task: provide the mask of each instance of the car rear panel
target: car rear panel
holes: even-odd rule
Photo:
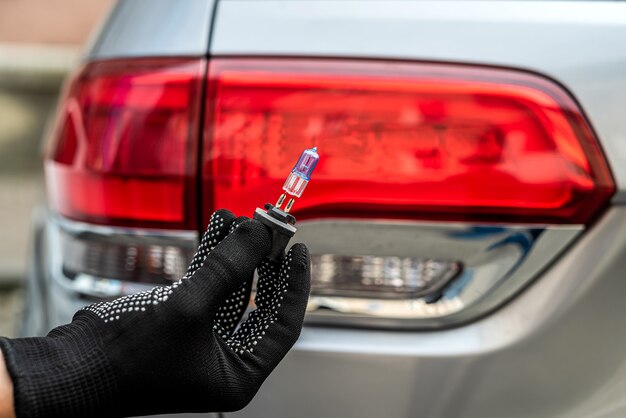
[[[333,58],[466,64],[529,71],[554,80],[578,101],[603,147],[617,187],[611,206],[593,225],[505,225],[514,229],[541,229],[541,236],[522,273],[514,287],[492,285],[507,294],[497,301],[513,300],[494,312],[495,303],[456,322],[430,321],[429,331],[405,331],[384,322],[367,329],[320,326],[325,320],[309,321],[296,345],[245,410],[225,416],[310,417],[318,416],[471,417],[618,417],[626,414],[622,399],[626,386],[626,330],[623,324],[626,260],[626,191],[626,118],[621,117],[626,104],[626,49],[626,4],[611,2],[517,2],[291,1],[121,0],[88,53],[86,61],[142,57],[282,57]],[[66,323],[77,308],[91,300],[55,278],[60,267],[56,239],[65,221],[50,213],[46,218],[49,295],[52,323]],[[423,245],[406,241],[414,227],[414,237],[437,237],[460,226],[426,221],[396,228],[406,232],[396,236],[404,241],[394,247],[394,232],[380,237],[389,249],[401,248],[405,256],[422,256]],[[303,222],[298,239],[307,241],[316,254],[340,250],[338,242],[326,244],[320,235],[324,225]],[[364,239],[368,233],[356,222],[342,226],[356,244],[389,255]],[[167,239],[168,235],[153,231],[138,231],[141,239]],[[196,232],[187,230],[184,241],[188,247]],[[382,231],[394,226],[383,220]]]
[[[122,0],[117,3],[99,34],[87,51],[87,60],[98,60],[110,58],[137,57],[192,56],[203,56],[207,54],[213,14],[215,5],[215,0],[187,0],[183,2],[168,0],[146,0],[126,1]]]

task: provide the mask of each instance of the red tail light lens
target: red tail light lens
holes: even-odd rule
[[[206,63],[201,60],[177,59],[149,59],[151,60],[109,61],[89,64],[73,79],[59,112],[59,118],[46,163],[46,171],[51,204],[62,214],[70,218],[91,222],[135,226],[192,229],[196,227],[197,206],[196,169],[198,148],[199,108]]]
[[[216,59],[210,63],[206,137],[203,171],[205,208],[226,207],[240,214],[251,214],[256,206],[276,199],[285,178],[302,149],[317,146],[322,157],[306,196],[294,207],[298,217],[382,217],[568,223],[587,223],[605,204],[614,190],[610,172],[591,130],[574,101],[558,85],[538,76],[515,71],[432,64],[275,59],[223,59]]]

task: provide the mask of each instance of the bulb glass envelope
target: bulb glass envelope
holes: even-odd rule
[[[302,194],[307,185],[316,166],[319,160],[319,156],[317,152],[317,146],[304,151],[283,185],[283,189],[286,193],[296,197],[301,197]]]

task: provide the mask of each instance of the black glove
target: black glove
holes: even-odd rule
[[[294,245],[280,264],[264,259],[271,247],[270,233],[260,222],[237,219],[227,210],[214,213],[208,229],[184,279],[168,287],[157,287],[149,291],[90,306],[76,313],[71,323],[52,330],[46,338],[0,339],[0,343],[14,386],[16,413],[18,417],[107,417],[145,415],[161,413],[231,411],[246,406],[267,377],[294,344],[300,333],[310,288],[310,264],[308,251],[302,243]],[[235,332],[236,325],[247,306],[250,284],[255,268],[260,265],[256,301],[257,308]]]

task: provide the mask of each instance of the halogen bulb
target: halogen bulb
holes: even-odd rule
[[[319,158],[317,151],[317,147],[312,147],[314,148],[304,150],[285,182],[283,186],[284,193],[279,197],[276,206],[276,208],[280,209],[287,195],[288,194],[295,197],[290,199],[285,208],[285,212],[288,213],[291,209],[294,203],[296,197],[300,198],[307,185],[318,162]]]
[[[309,181],[314,170],[318,162],[319,158],[317,151],[317,147],[312,147],[314,148],[304,150],[285,182],[282,189],[288,194],[297,197],[301,197],[302,194]]]

